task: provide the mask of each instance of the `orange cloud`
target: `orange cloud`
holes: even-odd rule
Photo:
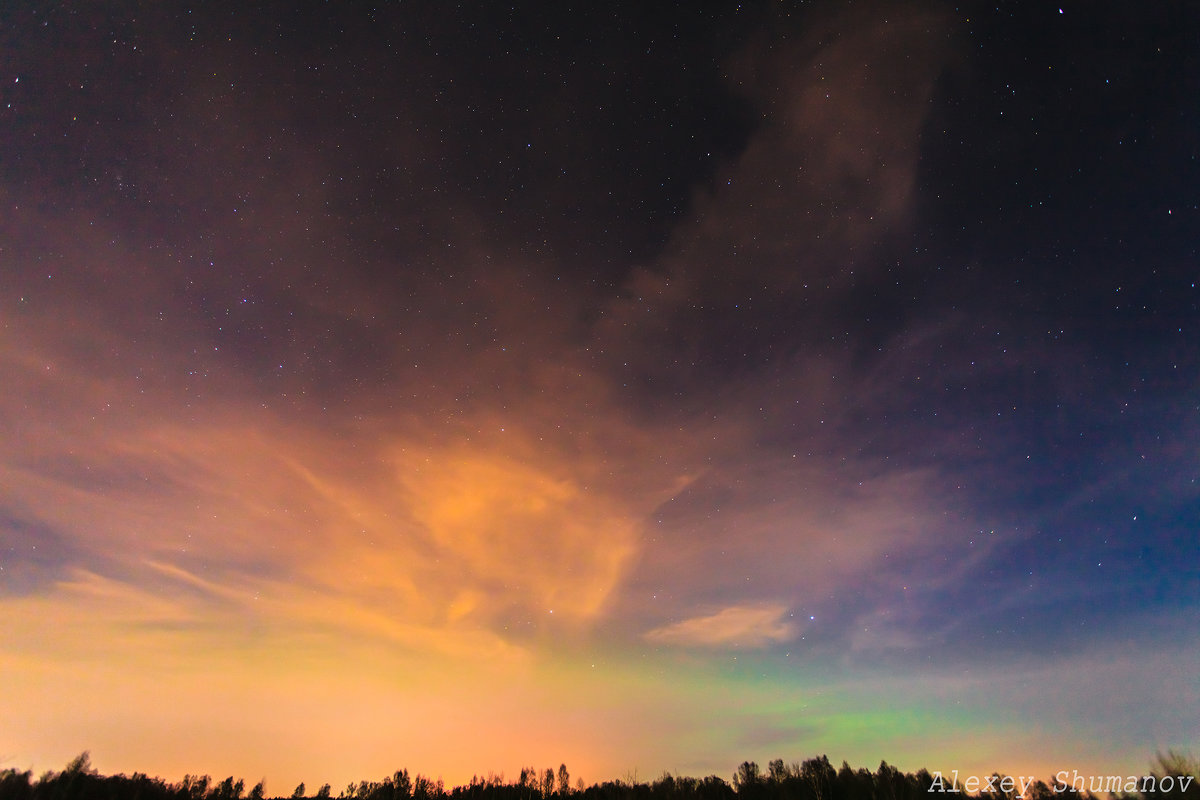
[[[612,498],[590,490],[566,472],[512,458],[506,454],[456,447],[445,453],[416,456],[406,453],[398,464],[400,485],[406,490],[414,519],[422,526],[442,553],[462,563],[466,577],[477,589],[458,596],[453,606],[457,617],[473,612],[485,596],[492,604],[523,607],[528,610],[581,619],[595,618],[617,585],[636,544],[635,518]]]

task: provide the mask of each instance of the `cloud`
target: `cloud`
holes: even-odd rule
[[[794,636],[794,626],[783,619],[788,612],[786,607],[779,605],[761,606],[732,606],[710,615],[695,617],[654,629],[643,634],[648,641],[673,645],[715,647],[733,646],[755,648],[765,647],[771,643],[784,641]]]
[[[491,587],[492,600],[572,617],[595,617],[623,574],[623,568],[634,548],[634,523],[613,499],[597,495],[567,474],[506,455],[465,447],[429,456],[405,458],[400,482],[409,494],[412,514],[444,555],[457,558],[474,583]],[[454,614],[460,616],[467,612],[461,599],[454,602]]]
[[[761,122],[744,150],[721,171],[712,188],[698,190],[692,220],[678,226],[658,262],[631,275],[624,295],[602,322],[621,336],[633,325],[646,332],[647,345],[665,333],[677,332],[670,344],[686,353],[686,340],[714,325],[696,313],[696,308],[726,308],[714,335],[720,338],[735,330],[748,309],[757,309],[756,329],[763,325],[764,309],[777,302],[789,331],[814,331],[832,320],[840,326],[845,294],[870,271],[881,266],[875,253],[907,230],[913,219],[921,134],[939,76],[952,57],[946,19],[935,13],[901,8],[886,16],[854,11],[811,26],[798,35],[785,20],[730,60],[727,71],[731,86],[752,100]],[[691,323],[686,336],[677,335],[681,324]]]
[[[16,387],[0,407],[25,424],[0,432],[11,456],[0,461],[9,502],[25,524],[60,533],[64,564],[159,591],[265,587],[291,579],[328,604],[357,608],[381,630],[484,630],[503,636],[554,611],[553,622],[633,637],[667,615],[686,619],[699,608],[727,606],[728,615],[658,629],[665,638],[697,639],[745,624],[742,644],[784,636],[782,622],[746,621],[776,599],[808,603],[900,552],[928,550],[947,502],[936,475],[873,465],[852,434],[846,398],[863,388],[862,368],[812,342],[846,307],[837,287],[810,307],[802,283],[843,263],[841,255],[908,221],[921,123],[943,52],[939,20],[918,13],[886,23],[855,18],[751,48],[729,62],[729,79],[762,110],[764,122],[648,268],[632,272],[619,297],[562,280],[541,255],[507,256],[465,198],[447,194],[434,235],[417,235],[414,219],[398,211],[382,248],[366,246],[368,220],[325,213],[354,206],[324,184],[338,162],[306,128],[257,182],[230,148],[211,146],[171,169],[187,188],[182,207],[217,207],[212,196],[237,195],[238,220],[205,215],[199,227],[223,232],[188,262],[109,223],[27,209],[7,227],[30,260],[58,240],[54,270],[5,280],[21,312],[0,335],[0,361]],[[274,130],[288,104],[247,107],[221,90],[222,120],[205,138],[224,143],[265,119]],[[753,328],[726,303],[730,281],[769,287],[782,313],[756,307]],[[211,86],[203,69],[176,102],[179,119],[193,119]],[[438,147],[412,123],[397,149],[425,164]],[[428,206],[415,178],[396,187],[406,210]],[[119,275],[139,275],[139,303],[131,305]],[[642,601],[650,582],[672,599],[653,606]],[[233,265],[268,258],[273,268],[252,274]],[[705,347],[728,348],[733,360],[706,360]]]

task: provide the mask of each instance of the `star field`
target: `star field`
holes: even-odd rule
[[[105,5],[8,4],[0,13],[0,598],[0,767],[55,768],[86,748],[101,771],[266,776],[270,792],[414,769],[448,781],[563,761],[590,783],[631,773],[730,774],[741,761],[812,757],[969,773],[1140,772],[1158,750],[1196,748],[1200,522],[1199,167],[1200,18],[1190,4],[1057,4],[619,3],[583,8],[565,4]]]

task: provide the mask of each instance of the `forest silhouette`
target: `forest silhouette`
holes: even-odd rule
[[[988,789],[973,793],[945,776],[922,769],[908,774],[882,761],[875,772],[844,763],[835,769],[825,755],[787,764],[781,759],[772,760],[764,772],[754,761],[743,762],[729,781],[715,775],[699,778],[665,774],[654,781],[613,780],[587,786],[579,779],[572,785],[568,768],[522,769],[517,779],[508,782],[500,774],[474,778],[467,784],[447,789],[443,782],[403,769],[379,781],[352,782],[336,794],[327,783],[310,794],[303,782],[287,795],[268,795],[263,781],[248,789],[243,780],[230,777],[215,782],[208,776],[187,775],[176,784],[140,773],[103,776],[91,766],[89,753],[83,752],[59,772],[48,771],[35,780],[30,771],[0,770],[0,800],[334,800],[569,800],[868,800],[1052,800],[1095,800],[1102,797],[1131,800],[1200,800],[1200,786],[1195,778],[1200,771],[1200,761],[1171,751],[1152,760],[1148,774],[1161,780],[1152,791],[1094,793],[1085,788],[1079,790],[1052,776],[1026,785],[1023,792],[999,775],[987,783]],[[1167,775],[1192,781],[1172,780],[1170,791],[1164,791]]]

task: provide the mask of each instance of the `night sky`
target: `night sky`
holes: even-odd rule
[[[1200,749],[1200,5],[1188,2],[820,3],[33,3],[11,0],[0,12],[0,768],[57,769],[86,748],[102,772],[266,777],[268,794],[387,775],[401,766],[459,784],[475,775],[565,764],[585,782],[676,773],[729,777],[741,761],[810,758],[989,774],[1144,774],[1155,751]]]

